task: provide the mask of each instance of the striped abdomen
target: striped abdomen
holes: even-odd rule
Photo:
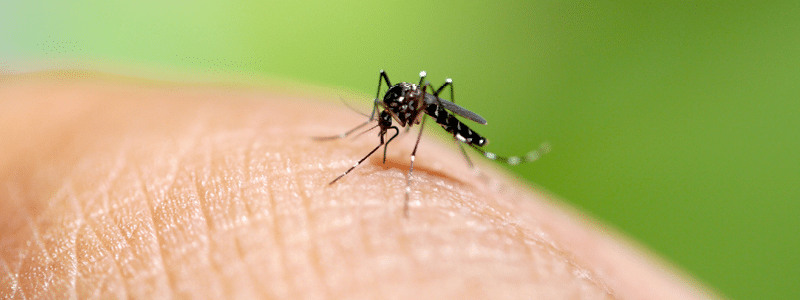
[[[471,145],[482,146],[486,144],[487,140],[472,130],[443,108],[436,104],[429,104],[426,108],[426,113],[435,119],[437,123],[441,125],[447,132],[451,133],[454,137],[460,141]]]

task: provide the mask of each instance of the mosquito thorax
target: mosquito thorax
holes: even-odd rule
[[[402,128],[403,127],[413,124],[419,114],[421,105],[424,101],[422,91],[417,84],[406,83],[404,82],[392,86],[386,93],[383,99],[383,105],[396,119]]]

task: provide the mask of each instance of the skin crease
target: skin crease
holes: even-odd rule
[[[417,128],[390,143],[385,166],[380,151],[333,186],[328,183],[377,145],[376,131],[354,138],[321,142],[308,137],[340,134],[365,120],[349,110],[329,97],[292,95],[253,87],[208,86],[155,82],[93,73],[63,71],[0,77],[0,289],[1,299],[614,299],[707,299],[715,296],[591,220],[500,173],[470,151],[484,175],[478,177],[469,171],[455,146],[429,137],[439,126],[427,127],[415,164],[409,218],[402,217],[406,171]]]

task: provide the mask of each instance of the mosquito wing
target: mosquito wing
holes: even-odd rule
[[[425,100],[426,104],[435,104],[439,105],[455,114],[473,121],[486,126],[487,122],[484,118],[477,114],[452,102],[435,96],[431,94],[425,93]]]

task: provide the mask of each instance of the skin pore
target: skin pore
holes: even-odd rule
[[[324,97],[280,93],[261,88],[164,83],[93,73],[67,71],[0,76],[0,248],[0,299],[435,299],[705,299],[713,296],[684,275],[679,274],[603,227],[546,196],[492,169],[491,164],[474,159],[486,176],[476,176],[467,168],[455,145],[423,135],[416,161],[408,219],[402,216],[406,174],[416,131],[402,135],[389,145],[386,165],[378,153],[334,185],[327,184],[378,144],[374,131],[355,138],[322,142],[309,137],[339,134],[363,122],[365,118]]]

